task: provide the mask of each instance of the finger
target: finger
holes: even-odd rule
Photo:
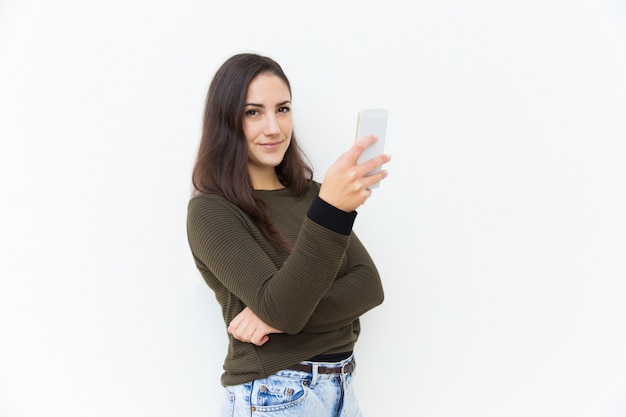
[[[256,331],[254,327],[249,325],[244,329],[241,332],[241,336],[240,340],[246,342],[252,342],[255,336]]]
[[[359,171],[363,176],[369,173],[378,169],[383,165],[391,160],[391,156],[387,154],[382,154],[365,161],[359,165]]]
[[[232,324],[228,326],[227,331],[228,333],[237,339],[239,339],[241,334],[240,329],[238,326],[233,326]]]
[[[371,135],[366,135],[356,140],[349,150],[345,154],[348,159],[352,162],[356,163],[356,162],[365,149],[375,143],[378,139],[377,135],[369,134]]]
[[[388,176],[388,172],[386,170],[382,170],[380,171],[375,173],[364,178],[363,183],[367,188],[368,189],[374,185],[380,182]],[[370,197],[371,195],[371,189],[370,191]]]
[[[228,333],[237,339],[241,341],[245,342],[249,341],[252,334],[253,329],[251,330],[250,323],[246,320],[239,320],[236,324],[234,319],[228,327]]]
[[[254,332],[256,333],[250,338],[250,342],[255,345],[260,346],[262,345],[269,340],[269,335],[258,332]]]
[[[228,327],[230,333],[231,329],[233,331],[237,331],[237,329],[242,328],[246,325],[244,322],[246,320],[244,315],[240,313],[232,319]]]
[[[237,315],[229,324],[228,328],[230,333],[230,329],[236,329],[240,324],[242,320],[242,319],[241,315]]]

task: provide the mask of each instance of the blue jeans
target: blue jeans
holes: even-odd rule
[[[225,394],[222,404],[221,417],[357,417],[363,417],[359,409],[353,386],[353,373],[321,374],[317,373],[317,366],[334,367],[340,368],[353,358],[349,358],[343,361],[335,363],[311,362],[300,362],[304,364],[314,367],[311,373],[293,370],[282,370],[271,376],[240,385],[225,387]]]

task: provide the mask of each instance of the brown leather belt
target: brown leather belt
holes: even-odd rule
[[[319,374],[349,374],[353,372],[355,368],[355,362],[353,358],[351,361],[347,363],[342,366],[329,367],[323,366],[318,366],[317,370]],[[313,373],[313,366],[299,363],[286,369],[310,373]]]

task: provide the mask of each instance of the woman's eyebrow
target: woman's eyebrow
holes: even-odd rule
[[[260,108],[265,108],[265,105],[257,103],[246,103],[245,106],[257,107]],[[285,105],[287,104],[291,104],[291,100],[286,100],[282,102],[276,104],[276,107],[280,107]]]

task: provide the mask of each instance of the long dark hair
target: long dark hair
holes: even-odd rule
[[[215,74],[208,91],[203,121],[202,134],[197,157],[192,175],[194,189],[203,193],[220,195],[241,208],[257,225],[268,241],[278,250],[289,251],[290,246],[284,237],[273,227],[267,206],[255,191],[248,170],[248,154],[246,140],[243,129],[243,120],[248,86],[254,78],[263,73],[269,73],[277,76],[285,82],[291,95],[290,83],[279,64],[270,58],[255,54],[246,53],[233,56],[224,62]],[[288,190],[290,195],[300,197],[311,187],[313,171],[297,143],[293,131],[291,141],[282,161],[275,169],[279,180]]]

